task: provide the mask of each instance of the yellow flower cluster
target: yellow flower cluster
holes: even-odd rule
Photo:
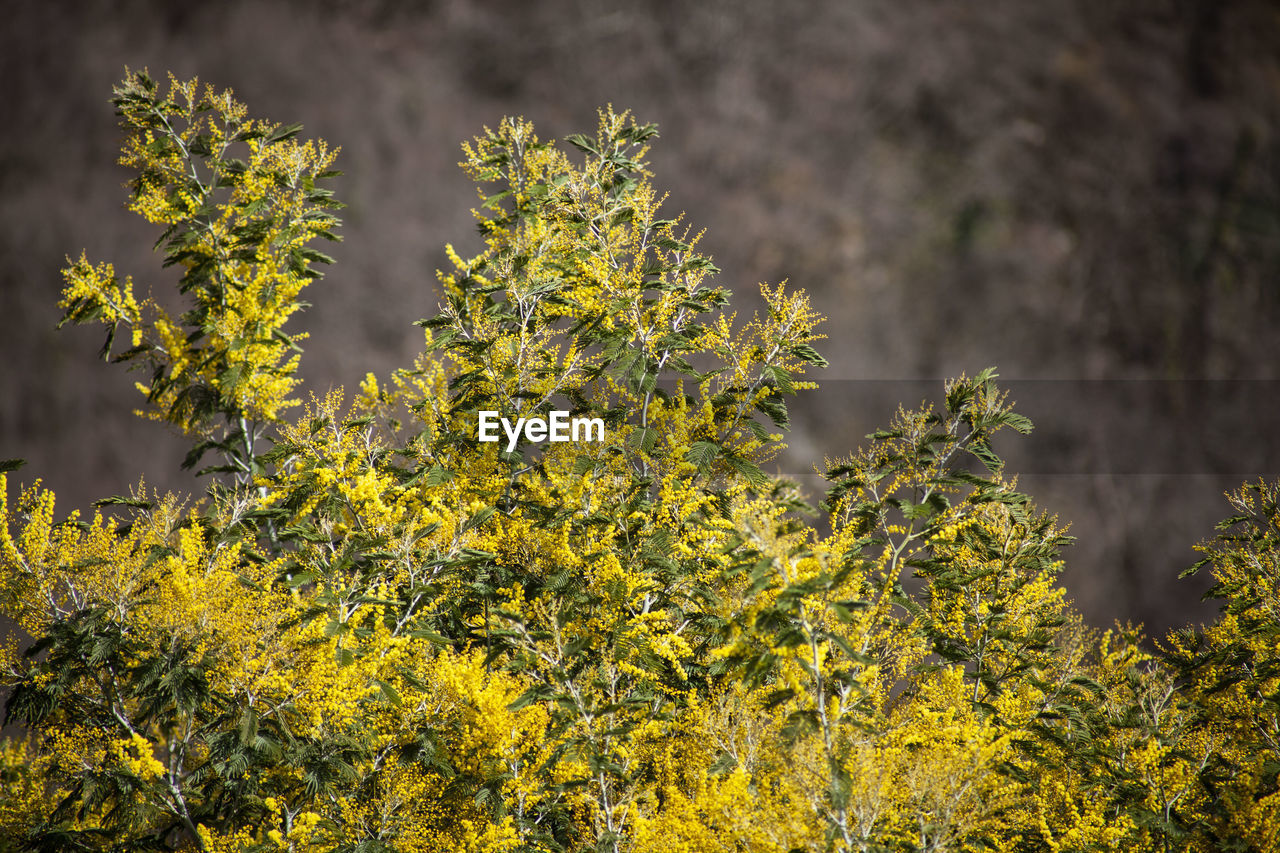
[[[62,271],[66,284],[59,307],[68,308],[80,301],[98,313],[103,323],[114,326],[119,323],[134,326],[141,322],[142,307],[137,301],[132,291],[132,279],[127,276],[123,284],[119,281],[111,264],[105,263],[91,264],[83,252],[77,260],[67,259],[69,266]]]
[[[245,119],[246,109],[227,93],[170,78],[168,98],[160,99],[135,76],[117,93],[127,135],[121,163],[137,171],[130,208],[150,221],[168,226],[167,257],[185,271],[184,286],[194,301],[190,310],[177,321],[150,299],[138,303],[127,282],[118,285],[110,265],[92,266],[83,256],[64,271],[65,285],[62,303],[69,319],[128,325],[133,343],[125,358],[147,360],[159,380],[137,386],[148,398],[147,417],[176,423],[191,434],[208,435],[216,428],[215,412],[251,422],[277,422],[282,411],[296,404],[297,341],[305,335],[286,336],[282,327],[300,307],[299,292],[317,275],[306,263],[321,257],[306,246],[316,235],[329,236],[337,221],[315,183],[329,169],[337,153],[324,144],[270,136],[275,126]]]

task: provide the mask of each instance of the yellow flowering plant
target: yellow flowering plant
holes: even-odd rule
[[[1058,581],[1065,533],[1005,476],[991,437],[1028,428],[986,371],[947,383],[943,409],[903,410],[859,452],[827,464],[828,491],[814,507],[791,481],[765,473],[788,425],[786,396],[810,389],[819,319],[802,292],[764,285],[762,315],[739,323],[693,228],[664,214],[644,158],[657,129],[606,108],[593,134],[547,143],[522,119],[506,119],[463,147],[463,168],[480,186],[481,253],[468,259],[449,248],[439,313],[422,321],[423,350],[411,366],[305,402],[298,393],[299,333],[284,330],[323,257],[309,241],[334,238],[333,149],[249,114],[227,91],[133,73],[116,88],[125,164],[135,171],[129,208],[164,228],[158,243],[188,305],[176,318],[105,264],[80,257],[64,271],[66,321],[105,323],[108,355],[121,328],[131,343],[114,357],[150,371],[142,414],[177,426],[193,441],[188,466],[217,453],[203,500],[134,492],[60,519],[53,494],[36,484],[11,493],[0,470],[0,613],[17,627],[0,645],[6,723],[21,727],[0,749],[0,851],[509,851],[1268,850],[1277,847],[1275,618],[1276,491],[1264,484],[1235,498],[1242,513],[1207,550],[1226,609],[1214,627],[1178,633],[1154,651],[1134,628],[1099,633],[1083,625]]]
[[[129,331],[130,345],[115,358],[150,370],[150,381],[137,385],[147,398],[146,416],[178,425],[187,435],[200,438],[186,462],[194,466],[207,450],[221,450],[225,464],[215,468],[237,472],[242,481],[253,477],[257,440],[293,404],[301,337],[283,331],[290,316],[303,306],[298,294],[319,274],[311,265],[332,260],[308,245],[317,237],[336,241],[334,210],[342,206],[319,183],[340,173],[330,169],[337,152],[323,143],[298,142],[299,125],[281,126],[247,117],[247,109],[228,92],[171,77],[166,90],[144,73],[128,74],[112,98],[126,133],[120,163],[135,172],[128,209],[165,228],[156,245],[164,250],[165,264],[183,268],[178,287],[190,307],[176,318],[150,297],[138,302],[129,276],[121,283],[111,264],[92,264],[83,254],[62,272],[66,281],[62,302],[66,322],[102,321],[109,329],[103,355],[109,357],[118,327]]]

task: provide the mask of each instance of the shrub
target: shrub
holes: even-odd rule
[[[605,109],[594,136],[569,137],[575,158],[510,118],[464,146],[464,170],[481,185],[483,252],[439,275],[444,297],[413,366],[363,382],[358,394],[296,400],[300,334],[284,330],[325,257],[310,243],[336,237],[338,203],[327,188],[335,151],[249,114],[227,91],[135,73],[116,88],[125,163],[136,171],[129,207],[164,228],[159,242],[188,306],[177,318],[83,254],[64,271],[66,320],[107,326],[106,355],[146,370],[144,415],[181,429],[210,484],[201,500],[135,491],[59,521],[50,491],[0,487],[0,607],[20,627],[0,652],[9,721],[26,729],[0,754],[0,849],[67,850],[525,851],[1275,849],[1277,832],[1276,489],[1263,483],[1236,496],[1242,512],[1206,550],[1226,606],[1217,625],[1176,635],[1155,655],[1132,628],[1099,633],[1083,625],[1057,582],[1065,534],[1005,477],[990,440],[999,429],[1029,430],[986,372],[947,383],[943,410],[903,411],[861,451],[827,466],[828,492],[818,507],[763,466],[779,452],[788,395],[810,389],[818,320],[803,293],[762,286],[767,313],[738,325],[690,227],[663,214],[643,156],[657,128]],[[601,424],[594,441],[478,440],[481,412],[513,424],[563,416]]]

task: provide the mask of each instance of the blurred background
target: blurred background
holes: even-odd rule
[[[109,98],[126,65],[232,87],[254,116],[305,124],[305,133],[342,146],[334,192],[349,205],[329,275],[308,291],[314,306],[289,327],[311,331],[302,373],[318,392],[408,363],[422,340],[410,321],[434,314],[446,241],[465,255],[480,246],[470,215],[476,192],[457,168],[460,142],[511,113],[534,121],[544,139],[594,129],[596,108],[609,102],[661,127],[651,162],[672,214],[684,210],[748,314],[762,281],[790,280],[828,317],[822,389],[793,404],[792,448],[777,467],[817,490],[812,465],[853,450],[898,407],[938,398],[944,378],[994,365],[1037,432],[1000,445],[1020,483],[1080,539],[1067,553],[1066,588],[1095,625],[1130,619],[1154,632],[1209,617],[1204,579],[1175,580],[1228,509],[1223,491],[1280,470],[1280,11],[1274,0],[987,0],[981,3],[928,0],[671,0],[504,2],[353,0],[204,3],[9,1],[0,35],[0,456],[29,460],[11,480],[45,479],[66,512],[137,484],[192,491],[201,487],[178,470],[185,445],[161,427],[133,416],[135,376],[95,358],[103,335],[89,326],[54,332],[63,257],[85,251],[161,294],[176,280],[150,250],[158,231],[124,209],[126,172],[115,163],[119,139]]]

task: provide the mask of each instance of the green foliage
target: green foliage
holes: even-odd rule
[[[1240,512],[1205,549],[1225,610],[1215,625],[1174,635],[1156,656],[1132,628],[1099,634],[1083,626],[1058,583],[1065,533],[1005,476],[991,440],[1000,430],[1029,431],[988,372],[947,383],[944,409],[904,410],[860,452],[827,465],[828,493],[815,509],[791,482],[764,473],[788,422],[785,396],[808,389],[818,320],[803,294],[763,286],[766,315],[737,324],[689,227],[663,215],[643,157],[657,129],[604,110],[594,136],[572,136],[573,158],[513,119],[464,146],[464,169],[480,184],[482,253],[439,274],[444,296],[415,363],[384,378],[369,376],[350,405],[335,391],[289,418],[299,336],[281,331],[319,260],[306,241],[334,235],[328,149],[296,140],[299,130],[250,120],[229,94],[173,81],[166,96],[142,73],[116,89],[136,211],[165,227],[159,243],[192,307],[176,321],[103,264],[71,262],[63,304],[71,320],[127,330],[134,343],[117,358],[150,368],[146,412],[192,437],[191,464],[212,449],[223,456],[203,501],[137,494],[101,500],[93,517],[55,520],[54,495],[34,484],[11,500],[0,472],[0,611],[24,630],[0,647],[7,720],[27,731],[1,751],[0,849],[269,851],[1170,850],[1275,849],[1277,828],[1277,487],[1259,484],[1234,497]],[[479,441],[480,412],[526,421],[560,411],[605,425],[598,441]]]

